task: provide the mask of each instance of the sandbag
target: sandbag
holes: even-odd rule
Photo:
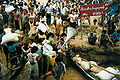
[[[95,75],[99,78],[101,79],[99,80],[110,80],[115,76],[103,70],[97,74]]]
[[[74,57],[73,60],[78,63],[80,64],[82,60],[81,59],[80,57]]]
[[[109,67],[104,70],[106,70],[112,73],[114,73],[112,74],[111,74],[103,70],[97,74],[95,75],[97,76],[102,80],[111,80],[114,76],[113,74],[118,74],[117,73],[117,72],[114,68],[110,67]]]
[[[71,27],[67,27],[67,36],[65,41],[63,45],[70,39],[74,36],[77,34],[75,33],[77,33],[75,28]]]
[[[96,62],[94,61],[90,61],[91,66],[92,65],[94,65],[98,66]]]
[[[90,69],[90,70],[95,73],[100,73],[98,72],[102,71],[102,69],[98,67],[95,66]]]
[[[106,68],[106,70],[112,73],[117,74],[117,72],[114,68],[110,67]]]
[[[90,66],[88,62],[83,61],[80,63],[82,68],[85,70],[89,70],[90,68]]]
[[[12,34],[7,34],[2,37],[2,41],[1,44],[2,44],[12,41],[18,41],[19,39],[17,33],[10,33]]]
[[[42,23],[39,23],[39,24],[36,31],[38,31],[38,29],[42,31],[44,34],[48,29],[49,28]]]

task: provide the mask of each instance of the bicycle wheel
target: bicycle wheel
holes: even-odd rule
[[[22,65],[20,59],[19,60],[19,55],[15,56],[11,57],[13,58],[8,59],[7,64],[7,68],[10,70],[16,70],[20,68],[21,68]],[[16,60],[16,61],[15,62],[15,60]]]

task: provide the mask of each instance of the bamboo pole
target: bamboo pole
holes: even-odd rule
[[[80,21],[81,31],[81,40],[83,37],[83,32],[82,21],[82,17],[80,17]]]

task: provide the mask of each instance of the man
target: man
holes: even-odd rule
[[[111,23],[112,25],[110,27],[110,34],[113,34],[115,31],[115,29],[117,26],[118,21],[119,23],[118,19],[119,11],[117,11],[119,10],[115,11],[115,14],[111,16]]]
[[[39,72],[39,76],[42,76],[43,74],[43,61],[44,59],[42,53],[43,55],[42,50],[43,52],[42,47],[42,39],[40,39],[42,38],[38,39],[38,45],[37,43],[38,47],[37,45],[38,49],[37,53],[39,57],[38,58],[38,64]]]
[[[94,25],[91,26],[90,29],[92,32],[96,33],[96,30],[98,27],[96,23],[97,23],[97,19],[94,19],[93,21]]]
[[[67,66],[67,57],[66,57],[66,53],[68,51],[68,45],[67,44],[64,44],[64,39],[62,38],[60,39],[60,42],[58,43],[58,47],[57,48],[58,48],[59,56]],[[64,45],[63,44],[64,44]]]
[[[109,6],[109,15],[110,17],[108,22],[109,24],[108,29],[108,33],[109,35],[113,33],[111,33],[111,28],[112,24],[111,17],[112,16],[116,13],[115,12],[112,8],[113,7]]]
[[[116,42],[120,41],[120,30],[117,30],[117,32],[115,32],[111,35],[111,39],[115,46],[116,44]]]
[[[13,14],[14,18],[14,21],[16,30],[19,29],[19,25],[18,18],[19,17],[17,13],[17,10],[15,10]]]
[[[69,15],[68,17],[68,12],[66,10],[65,15],[62,16],[63,26],[63,33],[65,33],[65,30],[67,34],[67,28],[69,25],[69,23],[70,19],[68,19]]]
[[[100,47],[103,46],[107,47],[107,45],[110,41],[111,42],[113,46],[114,44],[107,34],[105,33],[108,31],[104,30],[103,30],[101,35],[98,41],[98,43]]]
[[[76,16],[74,11],[72,11],[72,15],[71,13],[67,19],[70,19],[70,26],[74,28],[76,28],[77,20],[77,16]]]
[[[47,14],[46,18],[47,16],[47,24],[50,25],[51,21],[51,13],[53,10],[50,6],[50,5],[49,3],[47,8],[46,6],[46,10],[45,10]]]
[[[8,15],[6,11],[2,12],[3,19],[3,23],[4,25],[8,25]]]
[[[49,63],[52,50],[53,50],[52,45],[51,47],[48,43],[51,41],[45,40],[43,42],[44,46],[43,44],[43,51],[44,63],[44,73],[43,71],[44,74],[48,72],[49,67]]]
[[[96,34],[95,32],[94,34],[94,32],[90,30],[90,33],[88,35],[88,42],[93,45],[95,44],[97,39]]]
[[[34,79],[38,78],[38,62],[37,62],[39,58],[38,53],[37,55],[38,47],[34,46],[33,48],[32,46],[31,52],[27,54],[28,58],[28,62],[25,64],[29,64],[30,68],[30,74],[29,72],[30,79],[36,80]]]
[[[66,66],[65,65],[60,58],[57,57],[56,59],[56,56],[53,56],[52,59],[55,60],[53,64],[55,65],[50,64],[52,68],[51,71],[50,71],[45,74],[41,76],[41,78],[45,78],[44,77],[49,75],[52,74],[53,74],[53,75],[56,80],[60,80],[62,72],[63,74],[62,80],[63,80],[63,78],[65,74],[66,70]]]

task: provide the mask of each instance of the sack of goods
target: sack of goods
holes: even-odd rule
[[[95,75],[101,80],[110,80],[115,76],[113,75],[114,74],[117,74],[117,71],[114,69],[115,68],[109,67],[104,70],[100,71],[98,74]],[[109,73],[110,71],[111,72],[111,73],[110,73]],[[107,71],[105,71],[106,70],[107,70]],[[108,71],[109,71],[109,72],[107,72]],[[111,74],[112,73],[114,73],[112,74]]]
[[[18,41],[19,40],[18,35],[17,33],[9,33],[11,34],[7,34],[2,37],[2,41],[1,44],[2,44],[12,41]]]
[[[80,64],[81,62],[82,61],[80,57],[73,57],[73,61],[74,61]]]
[[[85,70],[89,70],[90,68],[90,64],[88,62],[82,61],[81,63],[81,67]]]

